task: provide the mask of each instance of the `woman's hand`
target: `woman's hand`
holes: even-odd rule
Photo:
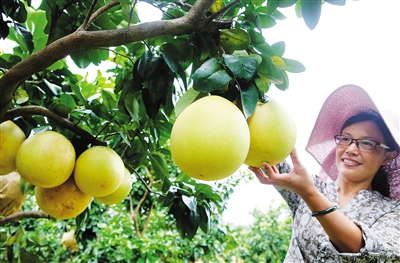
[[[250,170],[254,172],[257,177],[262,184],[269,184],[292,191],[302,196],[311,194],[317,190],[315,187],[311,176],[306,169],[301,163],[299,159],[295,148],[290,155],[293,165],[293,170],[289,173],[280,174],[278,170],[275,166],[272,166],[265,162],[263,163],[266,173],[266,175],[261,168],[249,167]]]

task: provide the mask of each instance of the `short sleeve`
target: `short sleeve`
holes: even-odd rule
[[[386,214],[380,218],[370,227],[360,222],[355,222],[362,230],[365,243],[364,247],[360,251],[359,253],[339,253],[340,262],[348,263],[353,262],[400,262],[400,225],[399,221],[400,215],[400,209]]]

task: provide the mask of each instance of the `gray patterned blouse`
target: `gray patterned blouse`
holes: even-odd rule
[[[362,229],[365,246],[361,249],[359,253],[339,253],[331,242],[328,236],[315,217],[311,217],[311,211],[303,200],[296,194],[286,190],[277,188],[280,193],[289,206],[292,214],[293,221],[292,236],[290,245],[284,262],[289,263],[300,263],[304,262],[321,263],[335,263],[339,262],[354,263],[362,262],[375,263],[400,262],[400,201],[394,201],[389,198],[384,197],[379,193],[375,191],[361,190],[347,205],[341,209],[341,212],[354,222]],[[335,204],[338,204],[338,187],[333,183],[327,183],[322,181],[319,176],[314,176],[314,183],[321,193],[322,193]]]

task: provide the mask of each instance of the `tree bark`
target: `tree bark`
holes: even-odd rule
[[[19,85],[33,74],[43,70],[59,60],[75,52],[97,48],[117,46],[147,39],[158,36],[167,35],[177,36],[207,29],[212,30],[227,28],[231,28],[231,21],[226,22],[210,21],[205,15],[215,0],[197,0],[187,14],[183,17],[171,20],[162,20],[143,23],[135,25],[125,29],[92,31],[77,31],[55,41],[51,43],[43,49],[25,59],[6,72],[0,80],[0,122],[3,121],[5,114],[11,103],[15,91]]]
[[[25,218],[49,218],[49,215],[41,211],[21,211],[2,218],[0,218],[0,226],[3,226],[9,223],[14,221],[18,221]]]

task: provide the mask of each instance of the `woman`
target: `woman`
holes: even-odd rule
[[[381,114],[367,93],[361,87],[349,85],[335,90],[327,99],[321,109],[307,145],[306,150],[320,163],[323,172],[321,176],[311,176],[300,162],[295,150],[291,154],[293,169],[288,173],[280,174],[277,168],[264,162],[264,169],[249,167],[256,175],[261,183],[275,185],[291,209],[293,220],[292,238],[285,262],[295,263],[308,262],[400,262],[400,172],[399,126],[398,117],[384,121]],[[327,182],[323,181],[324,175],[333,180]]]

